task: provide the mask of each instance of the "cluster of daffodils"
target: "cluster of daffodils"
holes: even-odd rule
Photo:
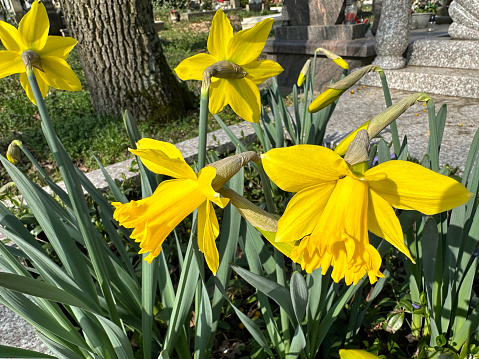
[[[404,243],[402,230],[394,209],[420,211],[429,216],[464,204],[472,195],[458,182],[412,163],[403,161],[391,161],[367,169],[368,141],[391,122],[404,107],[399,103],[399,110],[393,109],[364,124],[333,151],[320,146],[306,145],[272,149],[260,157],[255,152],[247,152],[212,164],[195,173],[174,145],[151,139],[142,139],[132,151],[151,171],[173,178],[161,183],[151,197],[127,203],[114,202],[114,217],[122,226],[134,229],[130,237],[140,243],[141,253],[148,253],[145,259],[149,262],[159,254],[164,240],[179,223],[197,208],[198,214],[197,240],[199,249],[204,253],[209,268],[215,275],[219,264],[219,255],[215,242],[220,231],[214,205],[223,208],[230,203],[249,221],[278,249],[309,272],[320,268],[324,275],[332,266],[332,279],[337,282],[344,278],[347,285],[355,284],[367,274],[372,284],[383,275],[380,270],[382,260],[378,252],[369,242],[368,231],[385,239],[413,261],[410,252]],[[239,116],[251,122],[259,122],[261,103],[257,85],[282,71],[281,65],[269,60],[257,61],[272,26],[272,19],[267,19],[249,29],[235,34],[225,14],[220,9],[214,17],[208,41],[208,54],[200,54],[184,60],[175,70],[181,79],[201,80],[209,98],[209,111],[214,114],[220,112],[228,103]],[[7,51],[0,51],[0,78],[20,72],[20,81],[29,98],[36,103],[27,76],[36,78],[42,97],[46,95],[50,86],[66,90],[80,90],[80,82],[65,60],[76,41],[70,38],[48,36],[49,24],[44,5],[35,1],[30,11],[21,21],[18,29],[0,21],[0,38]],[[281,217],[265,212],[223,185],[248,161],[259,162],[273,182],[283,190],[295,193]],[[334,84],[310,104],[310,112],[318,111],[334,101],[367,71],[383,71],[375,65],[363,69]],[[13,163],[19,152],[14,145],[7,154]],[[370,354],[344,352],[342,357],[349,358],[355,354],[368,359]],[[343,60],[328,54],[341,67],[348,68]]]
[[[132,235],[139,242],[143,252],[150,252],[147,261],[157,255],[166,236],[187,214],[198,208],[198,244],[212,272],[216,273],[218,266],[218,253],[214,241],[219,231],[211,202],[223,208],[230,200],[245,218],[264,233],[274,233],[267,237],[279,249],[308,272],[321,268],[324,275],[332,266],[332,279],[337,282],[344,278],[347,285],[355,284],[367,274],[372,284],[383,276],[380,270],[382,260],[378,252],[369,242],[369,231],[386,240],[413,261],[410,252],[404,242],[402,230],[394,209],[417,210],[430,215],[459,206],[468,200],[470,193],[457,181],[406,161],[389,161],[368,170],[366,162],[370,135],[365,128],[378,128],[375,120],[373,125],[367,123],[355,133],[355,140],[350,139],[340,147],[349,149],[343,153],[338,153],[320,146],[304,145],[273,149],[261,156],[262,164],[270,179],[284,191],[295,192],[280,220],[261,210],[231,191],[212,187],[216,170],[207,166],[196,175],[183,160],[177,150],[171,145],[150,140],[140,141],[138,150],[133,150],[153,172],[167,174],[178,179],[162,183],[151,198],[125,204],[115,203],[115,218],[124,226],[135,229]],[[210,90],[209,106],[212,113],[218,113],[226,104],[230,104],[235,112],[247,120],[257,122],[259,115],[259,96],[256,84],[280,72],[281,68],[271,60],[256,61],[271,27],[271,21],[263,21],[251,29],[233,35],[231,25],[221,9],[214,18],[208,42],[209,54],[200,54],[185,60],[175,69],[180,78],[204,80],[207,73]],[[381,70],[376,66],[370,66],[354,74],[354,78],[336,83],[311,104],[310,111],[318,111],[333,101],[366,72]],[[220,194],[229,198],[219,198]]]

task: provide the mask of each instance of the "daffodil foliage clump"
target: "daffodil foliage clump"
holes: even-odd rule
[[[221,9],[215,14],[208,40],[208,52],[185,60],[175,69],[180,78],[202,81],[197,159],[193,165],[185,160],[185,153],[171,143],[140,137],[134,121],[126,110],[124,120],[141,179],[141,198],[128,198],[107,172],[103,171],[115,201],[108,201],[73,163],[55,132],[45,100],[48,85],[69,91],[77,89],[77,77],[63,62],[76,40],[49,38],[45,7],[36,1],[18,29],[0,22],[0,39],[7,44],[2,54],[2,77],[20,72],[26,95],[38,108],[43,133],[63,176],[66,191],[52,181],[20,141],[14,141],[0,160],[43,231],[41,238],[30,233],[4,204],[0,204],[0,229],[14,246],[0,242],[0,301],[32,324],[55,358],[214,358],[219,357],[286,358],[477,358],[476,333],[479,323],[475,294],[479,229],[477,210],[479,135],[473,140],[462,179],[451,177],[448,167],[439,168],[440,145],[445,125],[445,105],[437,113],[431,97],[423,93],[413,94],[392,104],[383,69],[371,64],[349,75],[348,62],[323,48],[316,49],[342,68],[344,76],[313,100],[313,87],[316,56],[302,67],[298,85],[293,87],[293,117],[283,102],[274,78],[283,68],[271,60],[258,60],[272,26],[272,20],[264,20],[250,29],[234,34],[228,19]],[[333,149],[321,146],[329,119],[339,97],[369,71],[383,79],[386,110],[353,130]],[[429,150],[419,165],[408,161],[407,139],[401,143],[395,121],[415,102],[427,103],[429,118]],[[250,152],[218,116],[227,104],[255,129],[260,143]],[[235,154],[221,159],[207,151],[207,121],[211,112],[237,147]],[[16,166],[23,154],[39,169],[56,198],[32,183]],[[0,345],[0,357],[53,357]],[[249,183],[245,183],[245,171],[265,198],[260,203],[248,200]],[[258,85],[271,78],[268,94],[271,118],[261,102]],[[94,224],[83,190],[87,190],[99,216]],[[393,137],[391,144],[376,139],[388,125]]]

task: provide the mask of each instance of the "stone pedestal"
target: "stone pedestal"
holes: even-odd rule
[[[285,90],[290,91],[296,82],[303,65],[309,59],[313,59],[315,51],[319,46],[340,55],[353,68],[363,66],[371,63],[374,57],[374,40],[370,38],[365,40],[366,24],[342,25],[344,17],[345,0],[285,0],[283,6],[283,15],[288,21],[290,26],[278,27],[275,31],[275,39],[268,40],[264,50],[268,58],[278,62],[284,68],[284,72],[278,76],[278,85]],[[338,80],[341,76],[343,69],[339,67],[332,61],[324,56],[318,55],[315,82],[315,90],[323,89],[329,84],[332,77]]]
[[[381,17],[375,39],[375,48],[377,56],[373,63],[380,66],[384,69],[397,69],[405,66],[406,62],[403,55],[408,46],[410,17],[410,0],[383,0]]]
[[[449,34],[452,38],[463,39],[472,39],[479,40],[479,0],[454,0],[449,7],[449,14],[453,21],[449,29]]]

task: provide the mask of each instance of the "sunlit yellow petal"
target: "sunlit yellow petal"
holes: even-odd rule
[[[59,57],[63,59],[67,58],[69,53],[77,43],[75,39],[70,37],[54,36],[48,36],[46,44],[41,50],[36,52],[42,57],[45,56],[52,56]]]
[[[49,56],[43,56],[42,59],[42,66],[45,72],[40,72],[39,74],[48,85],[55,88],[68,91],[81,91],[81,84],[79,79],[70,67],[65,60],[59,57]]]
[[[227,91],[226,95],[227,101],[236,114],[249,122],[258,123],[260,118],[260,94],[256,85],[250,80],[246,78],[241,79],[233,79],[228,81],[228,83],[233,90]]]
[[[370,169],[365,174],[365,178],[381,174],[386,174],[388,178],[369,182],[370,188],[382,197],[394,207],[400,209],[417,210],[425,214],[430,215],[442,212],[459,206],[467,202],[472,195],[467,189],[458,182],[448,177],[438,174],[419,165],[405,161],[396,160],[394,161],[388,161]]]
[[[326,107],[338,99],[346,90],[341,90],[328,88],[323,92],[315,99],[313,100],[309,106],[308,111],[312,113],[318,112],[319,111]]]
[[[25,72],[25,67],[22,59],[20,53],[13,51],[0,51],[0,78],[8,76],[15,73],[20,73]]]
[[[266,172],[273,182],[286,191],[297,192],[303,189],[314,185],[332,181],[336,181],[340,178],[350,173],[349,168],[342,158],[331,150],[320,146],[308,145],[298,145],[293,147],[272,149],[262,156],[262,161]]]
[[[38,1],[34,1],[29,11],[24,15],[19,24],[18,31],[23,43],[28,49],[35,50],[40,50],[46,45],[50,25],[47,13],[44,5]]]
[[[342,68],[347,70],[348,68],[349,70],[349,66],[342,58],[338,57],[340,58],[333,59],[333,60],[336,64]]]
[[[349,145],[354,139],[359,131],[363,129],[367,129],[368,126],[371,120],[368,120],[348,135],[334,148],[334,152],[341,156],[344,156],[349,146]]]
[[[385,239],[414,262],[414,261],[407,247],[404,243],[404,237],[400,223],[394,211],[388,202],[372,190],[370,190],[369,193],[368,216],[368,230],[380,237]]]
[[[179,78],[184,81],[189,80],[197,80],[201,81],[203,77],[203,73],[205,69],[213,64],[218,61],[216,58],[209,54],[201,53],[185,59],[174,69]]]
[[[278,223],[278,230],[275,239],[278,242],[290,242],[297,241],[308,235],[310,235],[315,227],[324,208],[328,202],[330,196],[335,187],[335,182],[330,182],[306,188],[295,194],[289,202],[285,211]]]
[[[141,150],[156,149],[162,152],[168,157],[172,159],[179,159],[184,162],[183,156],[178,148],[173,144],[166,142],[157,140],[150,138],[142,138],[136,143],[137,149]]]
[[[358,350],[352,349],[354,350],[347,350],[343,349],[339,350],[340,359],[379,359],[379,357],[375,355],[362,350]]]
[[[229,199],[225,198],[220,198],[219,193],[216,193],[212,187],[212,182],[216,175],[216,169],[212,167],[206,167],[201,169],[198,175],[198,181],[200,189],[207,199],[212,202],[216,204],[220,207],[223,208],[229,203]]]
[[[164,142],[151,139],[143,139],[138,142],[136,151],[132,149],[129,151],[140,157],[147,168],[155,173],[167,175],[174,178],[188,178],[195,181],[197,180],[197,176],[188,164],[184,160],[179,151],[174,145]]]
[[[260,84],[266,80],[271,77],[276,76],[282,72],[283,68],[277,63],[273,61],[269,60],[263,60],[259,61],[254,61],[248,64],[241,66],[243,70],[247,72],[246,78],[251,80],[256,85]]]
[[[198,182],[188,179],[173,180],[165,181],[160,184],[152,196],[138,201],[132,201],[125,204],[113,203],[116,208],[114,215],[114,219],[118,221],[121,225],[127,228],[135,228],[130,237],[140,243],[141,253],[149,252],[153,258],[161,252],[161,245],[169,233],[187,216],[202,203],[207,200],[199,188]]]
[[[25,72],[24,72],[20,74],[20,82],[28,97],[32,103],[36,105],[36,102],[26,74]],[[43,80],[38,69],[34,68],[33,70],[35,74],[37,81],[39,87],[43,98],[45,98],[49,90],[49,85],[44,81]]]
[[[218,60],[216,61],[227,60],[226,55],[226,50],[230,42],[233,37],[233,29],[228,18],[227,18],[222,9],[219,9],[216,13],[214,17],[212,22],[207,44],[208,52]]]
[[[215,240],[218,236],[219,232],[219,226],[212,203],[209,201],[205,201],[198,209],[198,246],[200,251],[204,253],[207,264],[215,276],[219,265],[219,255],[216,247]]]
[[[0,21],[0,40],[5,48],[10,51],[21,51],[25,50],[25,46],[22,42],[17,29],[12,25],[2,21]]]
[[[226,57],[225,60],[241,65],[247,64],[257,60],[263,50],[267,39],[273,24],[273,19],[266,19],[246,30],[243,30],[235,34],[229,43],[226,53]]]
[[[224,80],[223,78],[218,81],[211,83],[209,91],[210,92],[209,97],[210,95],[209,102],[209,110],[212,114],[216,114],[222,111],[222,110],[227,104],[227,91],[231,91],[231,86],[228,81]]]

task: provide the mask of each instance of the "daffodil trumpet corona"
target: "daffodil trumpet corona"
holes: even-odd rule
[[[52,36],[48,35],[50,25],[46,9],[40,1],[35,1],[29,11],[20,21],[18,29],[7,23],[0,20],[0,40],[6,49],[0,52],[0,79],[16,73],[20,73],[20,82],[30,100],[36,105],[36,102],[26,74],[27,70],[33,71],[43,98],[48,94],[49,87],[70,91],[81,91],[81,83],[66,61],[69,53],[77,43],[75,39],[68,37]]]
[[[224,12],[220,9],[216,13],[213,19],[207,43],[208,53],[197,54],[182,61],[174,70],[181,80],[197,80],[202,81],[202,94],[209,93],[209,111],[213,114],[219,113],[228,103],[237,115],[250,122],[259,122],[261,111],[260,94],[257,86],[269,78],[277,75],[283,71],[282,67],[274,61],[268,60],[258,60],[272,27],[273,19],[266,19],[257,24],[253,28],[241,31],[233,35],[233,29]]]
[[[323,274],[333,266],[331,277],[336,283],[344,278],[347,285],[356,284],[367,273],[372,284],[383,275],[380,270],[382,260],[378,252],[369,242],[368,231],[386,240],[413,261],[412,256],[404,243],[403,232],[393,208],[405,210],[416,210],[428,215],[439,213],[464,204],[472,195],[465,187],[453,179],[439,174],[411,162],[395,160],[386,162],[370,169],[357,164],[351,166],[336,153],[324,147],[311,145],[300,145],[292,147],[272,149],[261,157],[266,172],[273,182],[285,191],[296,192],[279,221],[275,241],[280,242],[300,242],[289,255],[292,260],[299,263],[309,273],[320,267]],[[366,139],[368,134],[360,131]]]

